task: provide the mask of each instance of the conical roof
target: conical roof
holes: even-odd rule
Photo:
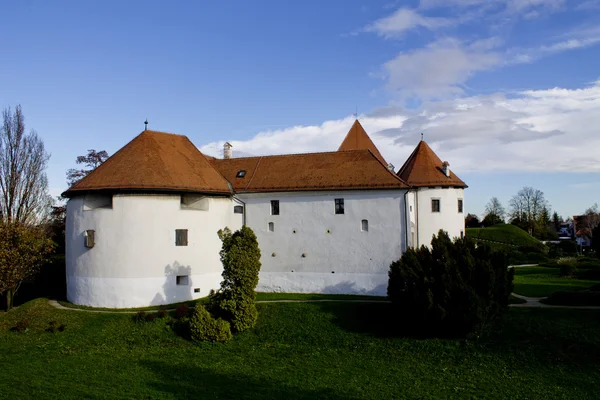
[[[68,197],[80,192],[102,190],[141,190],[164,191],[178,191],[227,194],[231,193],[229,185],[225,178],[216,170],[206,158],[186,136],[147,130],[141,133],[88,175],[76,183],[64,193]]]
[[[357,150],[367,149],[371,151],[385,166],[387,163],[358,120],[355,121],[338,150],[338,151]]]
[[[465,183],[452,172],[447,177],[443,170],[443,164],[439,157],[438,157],[423,139],[417,146],[397,174],[402,179],[410,185],[415,187],[432,186],[439,186],[446,187],[450,186],[461,187],[468,187]]]

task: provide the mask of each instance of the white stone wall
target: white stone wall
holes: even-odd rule
[[[228,198],[209,197],[208,210],[182,209],[179,195],[114,195],[111,209],[103,202],[81,196],[70,199],[67,205],[67,235],[66,239],[67,297],[73,303],[90,306],[122,308],[166,304],[207,296],[210,290],[218,288],[221,280],[222,266],[219,259],[220,241],[216,232],[228,225],[233,231],[242,227],[242,215],[233,213],[234,202]],[[188,229],[188,246],[175,246],[175,229]],[[84,234],[86,230],[95,230],[95,247],[89,248],[84,247]],[[177,275],[189,276],[189,285],[176,285]],[[104,208],[89,209],[92,204],[104,204]]]
[[[246,203],[246,222],[256,233],[262,255],[258,291],[386,295],[389,265],[400,257],[406,246],[405,225],[404,190],[381,191],[296,192],[292,193],[248,194],[237,196]],[[345,214],[335,215],[335,198],[344,198]],[[279,200],[280,215],[271,215],[271,200]],[[362,219],[368,220],[368,231],[362,231]],[[274,223],[274,232],[269,232],[269,222]]]
[[[440,229],[446,230],[450,237],[460,237],[465,231],[465,223],[464,219],[466,214],[464,212],[466,204],[464,200],[464,189],[460,188],[441,188],[420,188],[415,192],[410,194],[413,198],[414,223],[417,225],[415,237],[419,236],[417,246],[425,245],[430,247],[432,236],[437,234]],[[440,212],[432,212],[432,199],[440,199]],[[463,213],[458,213],[458,199],[463,199]]]

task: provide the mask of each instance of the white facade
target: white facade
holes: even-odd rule
[[[222,267],[219,257],[221,242],[217,235],[217,231],[227,226],[234,231],[242,226],[243,214],[234,214],[234,206],[239,204],[226,197],[185,196],[183,205],[180,195],[147,195],[117,195],[111,196],[86,195],[71,198],[67,205],[66,267],[68,300],[76,304],[100,307],[123,308],[167,304],[208,296],[209,290],[218,288],[221,280]],[[176,246],[176,229],[187,229],[188,246]],[[94,245],[90,248],[86,247],[85,235],[88,230],[94,230]]]
[[[441,229],[447,232],[451,238],[456,237],[463,237],[465,232],[464,195],[464,188],[434,187],[436,188],[424,188],[412,189],[409,193],[410,228],[411,232],[409,236],[412,247],[430,246],[432,237]],[[439,211],[434,211],[433,206],[433,200],[439,200]],[[459,200],[462,201],[462,213],[459,209]]]
[[[262,255],[258,291],[386,295],[390,263],[398,259],[406,248],[406,209],[404,203],[406,190],[379,190],[370,191],[302,192],[245,194],[238,197],[246,203],[246,224],[256,232]],[[335,214],[335,199],[344,199],[344,214]],[[271,200],[279,201],[279,215],[272,215]]]

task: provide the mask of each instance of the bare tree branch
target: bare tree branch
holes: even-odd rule
[[[45,151],[43,142],[32,129],[29,134],[25,133],[24,118],[21,107],[17,106],[13,114],[9,108],[3,111],[3,124],[0,133],[0,209],[1,217],[4,222],[16,222],[26,224],[34,224],[42,222],[48,217],[52,201],[48,191],[48,183],[45,170],[50,156]]]

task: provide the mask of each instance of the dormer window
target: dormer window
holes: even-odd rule
[[[237,172],[236,177],[237,178],[244,178],[246,174],[246,170],[241,170]]]

